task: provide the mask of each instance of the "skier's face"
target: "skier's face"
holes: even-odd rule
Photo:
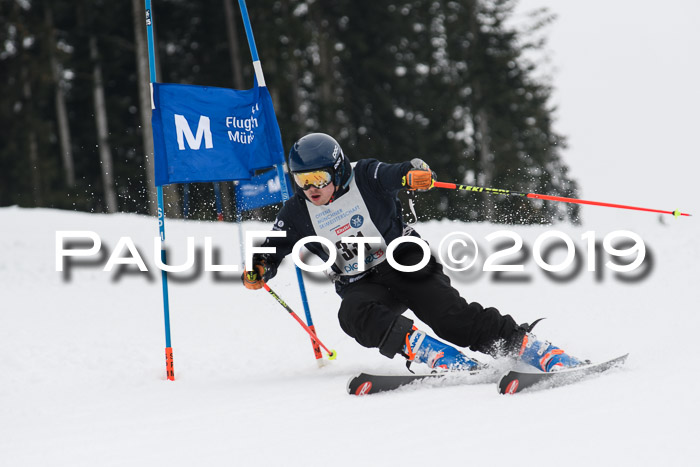
[[[335,191],[335,186],[332,182],[322,188],[319,188],[312,186],[308,189],[304,191],[306,196],[314,205],[319,206],[327,204],[329,202]]]

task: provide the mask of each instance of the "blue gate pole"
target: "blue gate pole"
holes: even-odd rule
[[[169,304],[168,283],[167,272],[163,269],[161,272],[164,314],[166,366],[166,374],[168,380],[174,381],[175,377],[174,372],[173,354],[171,341],[170,324]],[[151,7],[151,0],[145,0],[146,26],[147,30],[151,93],[151,101],[153,106],[153,85],[156,81],[156,73],[154,53],[153,22]],[[165,236],[165,216],[162,186],[157,186],[158,219],[161,244],[161,262],[166,265]]]
[[[251,54],[256,77],[259,86],[265,86],[265,83],[260,62],[258,55],[246,5],[245,0],[238,1]],[[309,307],[301,270],[295,265],[296,269],[298,282],[305,315],[308,327],[315,333],[315,330]],[[286,174],[283,165],[276,165],[281,185],[282,191],[283,202],[287,201],[294,193],[290,183],[287,182]],[[312,339],[311,340],[315,356],[320,365],[324,362],[320,347],[317,342]]]

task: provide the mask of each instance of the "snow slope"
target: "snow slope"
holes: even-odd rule
[[[630,351],[628,366],[605,377],[556,390],[500,397],[493,384],[415,390],[358,398],[345,394],[347,377],[364,369],[403,373],[403,362],[382,358],[376,350],[362,348],[340,331],[335,315],[340,301],[324,278],[306,280],[314,319],[323,342],[338,351],[338,359],[318,369],[306,334],[265,291],[245,291],[233,273],[227,282],[215,282],[211,273],[202,273],[194,281],[170,283],[171,315],[176,381],[165,380],[163,322],[160,278],[153,266],[152,237],[157,235],[156,219],[134,215],[100,215],[40,209],[0,208],[0,466],[223,465],[257,466],[362,465],[543,465],[689,465],[694,457],[692,447],[700,435],[697,420],[700,409],[697,393],[697,363],[699,253],[697,217],[661,220],[652,214],[618,211],[614,218],[574,228],[568,225],[512,228],[531,250],[538,235],[556,228],[570,236],[585,261],[584,231],[594,231],[598,241],[611,231],[626,229],[641,235],[654,261],[646,279],[625,283],[604,267],[601,280],[584,268],[563,284],[548,279],[529,256],[524,262],[526,282],[495,282],[491,272],[475,276],[453,274],[455,285],[467,299],[496,307],[524,322],[547,315],[537,333],[584,358],[599,359]],[[72,268],[69,280],[55,268],[56,230],[89,230],[98,233],[109,256],[120,237],[132,237],[152,274],[102,272],[103,263]],[[167,221],[166,234],[173,251],[169,263],[182,263],[186,236],[194,236],[199,246],[210,235],[223,252],[221,264],[239,263],[238,234],[235,225],[186,221]],[[481,260],[494,248],[485,238],[504,226],[433,222],[417,226],[434,248],[449,231],[469,232],[482,248]],[[299,313],[303,314],[293,270],[288,261],[270,285]],[[268,225],[248,222],[246,230],[268,230]]]

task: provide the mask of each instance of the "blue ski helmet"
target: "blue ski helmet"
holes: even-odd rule
[[[349,159],[344,154],[340,146],[335,139],[326,134],[320,133],[312,133],[303,137],[293,144],[289,154],[289,168],[292,173],[303,172],[307,172],[319,169],[328,169],[332,175],[334,185],[339,188],[344,186],[349,182],[352,169]]]

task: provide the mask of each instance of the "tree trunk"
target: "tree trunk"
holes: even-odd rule
[[[314,39],[318,47],[319,59],[320,61],[318,69],[319,105],[319,122],[325,127],[325,131],[333,132],[334,128],[328,128],[334,121],[333,114],[334,110],[333,87],[333,56],[329,47],[330,38],[328,21],[323,17],[322,10],[323,6],[318,4],[310,10],[316,26],[315,30]]]
[[[226,22],[227,33],[233,78],[234,88],[241,90],[246,89],[242,71],[242,65],[240,49],[240,44],[238,38],[238,29],[236,25],[235,8],[234,10],[233,0],[223,0]],[[231,208],[233,202],[231,194],[232,188],[232,183],[220,183],[224,218],[230,220],[233,216]]]
[[[157,216],[157,197],[155,188],[153,155],[154,149],[151,121],[151,102],[150,79],[146,33],[144,3],[140,0],[132,0],[132,11],[134,23],[135,45],[136,55],[140,113],[142,125],[141,126],[147,184],[145,190],[148,195],[148,211],[152,216]]]
[[[481,80],[484,72],[477,72],[472,78],[473,99],[472,104],[472,113],[476,122],[474,122],[477,164],[478,170],[476,176],[477,185],[490,186],[494,173],[494,157],[492,153],[488,112],[484,109],[485,103]],[[474,61],[478,60],[479,54],[483,54],[485,45],[481,37],[480,25],[477,19],[479,8],[478,2],[475,2],[473,10],[469,20],[469,27],[472,38],[472,44]],[[486,194],[483,196],[484,202],[480,219],[491,219],[494,214],[494,197]]]
[[[45,22],[48,34],[47,36],[49,60],[55,89],[55,104],[61,154],[64,169],[65,183],[68,188],[73,188],[75,185],[75,175],[74,162],[71,145],[71,139],[61,72],[61,67],[55,53],[56,43],[52,12],[50,2],[44,2],[45,14]]]
[[[39,166],[38,144],[36,132],[32,129],[30,129],[28,135],[30,165],[32,170],[32,182],[34,198],[33,206],[43,206],[43,198],[41,182],[41,172]]]
[[[40,162],[39,163],[38,140],[37,135],[33,125],[30,123],[26,125],[28,131],[27,135],[28,143],[28,154],[31,173],[33,200],[33,206],[43,206],[43,201]],[[23,97],[25,101],[25,111],[27,115],[24,121],[29,122],[33,121],[32,109],[32,95],[31,88],[26,68],[22,68],[23,90]]]
[[[89,41],[90,52],[93,68],[93,92],[98,146],[102,170],[102,180],[103,184],[105,208],[108,213],[114,213],[118,211],[118,203],[115,188],[112,155],[109,145],[107,113],[104,92],[103,80],[97,44],[97,40],[95,36],[91,35]]]
[[[482,186],[490,186],[493,179],[494,166],[493,155],[491,151],[489,122],[489,118],[486,111],[479,109],[477,116],[477,137],[480,142],[478,157],[481,170],[477,178],[478,184]],[[494,202],[494,198],[492,195],[484,194],[483,217],[488,220],[495,221]]]
[[[240,57],[240,49],[236,24],[235,13],[232,0],[224,0],[224,8],[225,12],[227,33],[232,70],[233,70],[233,78],[234,88],[241,90],[246,89],[242,73],[242,65]]]

